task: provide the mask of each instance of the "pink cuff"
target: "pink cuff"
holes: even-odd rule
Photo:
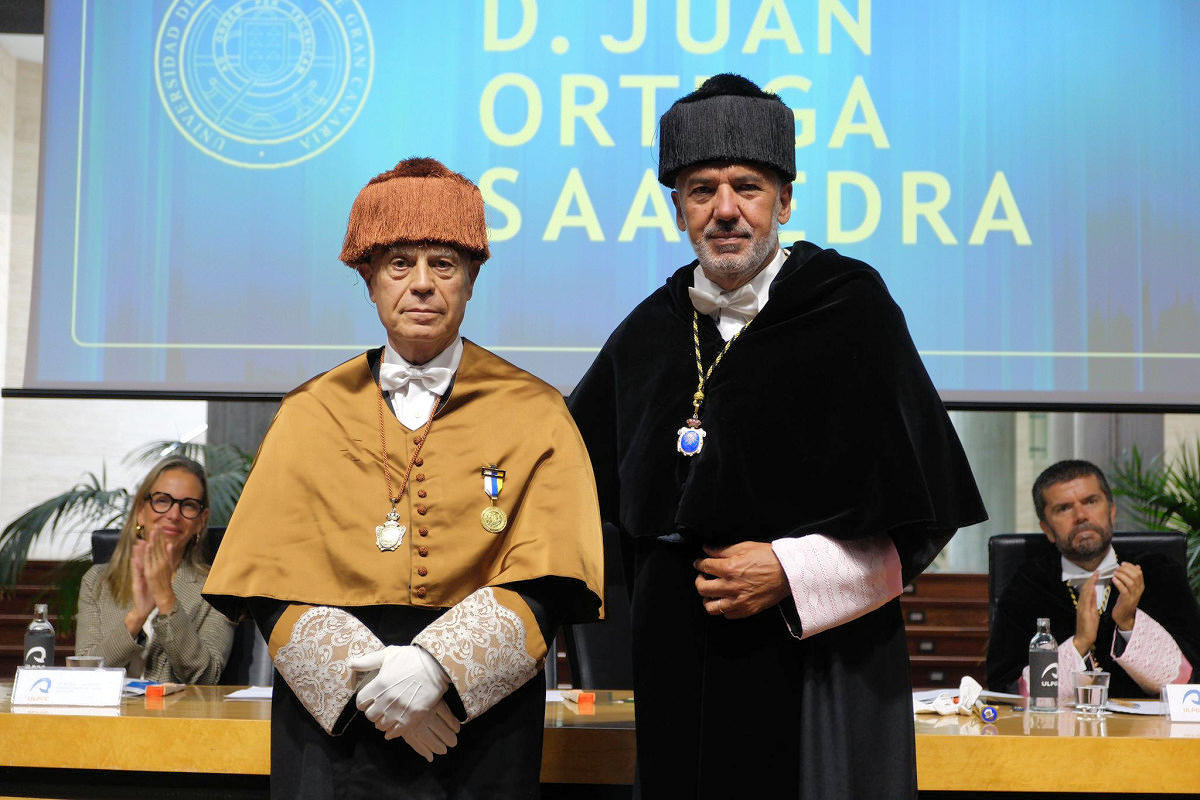
[[[1076,674],[1086,668],[1086,664],[1074,646],[1073,636],[1058,646],[1058,696],[1060,705],[1074,703],[1075,699],[1074,692]]]
[[[869,539],[845,542],[831,539],[817,533],[801,537],[778,539],[771,545],[787,577],[802,629],[802,638],[808,638],[820,632],[853,620],[881,606],[902,593],[901,568],[898,554],[890,538],[885,535]]]
[[[1139,608],[1135,613],[1134,628],[1122,656],[1114,656],[1114,660],[1148,693],[1158,692],[1163,684],[1187,683],[1193,669],[1171,636],[1160,624]]]

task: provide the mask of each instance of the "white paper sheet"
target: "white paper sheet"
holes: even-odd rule
[[[1147,701],[1125,700],[1118,701],[1110,700],[1105,704],[1105,710],[1117,713],[1141,715],[1165,715],[1167,711],[1167,705],[1160,701]]]

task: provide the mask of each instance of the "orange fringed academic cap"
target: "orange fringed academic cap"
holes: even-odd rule
[[[396,167],[373,178],[358,194],[351,209],[344,243],[339,259],[352,268],[367,262],[374,247],[390,245],[400,241],[445,243],[462,248],[481,261],[486,261],[490,255],[487,241],[483,202],[479,189],[468,179],[432,158],[412,158],[400,162]]]

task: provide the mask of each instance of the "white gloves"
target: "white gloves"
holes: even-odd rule
[[[400,735],[419,754],[432,763],[434,754],[443,755],[456,744],[460,724],[442,699],[451,682],[439,663],[421,647],[410,646],[389,646],[379,651],[352,659],[349,663],[351,669],[361,673],[378,672],[358,690],[356,706],[390,740]]]

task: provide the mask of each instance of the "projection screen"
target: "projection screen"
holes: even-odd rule
[[[333,0],[52,0],[48,5],[38,256],[25,389],[280,393],[384,339],[360,278],[337,260],[350,203],[367,180],[412,154],[434,156],[478,183],[486,200],[492,250],[467,311],[463,334],[567,391],[624,314],[693,256],[665,189],[655,181],[658,115],[707,76],[737,71],[778,94],[795,110],[798,175],[785,244],[804,237],[874,265],[903,309],[924,362],[947,401],[1193,405],[1200,396],[1199,106],[1194,85],[1200,4],[1188,0],[1067,2],[1011,0],[621,0],[617,2]]]

